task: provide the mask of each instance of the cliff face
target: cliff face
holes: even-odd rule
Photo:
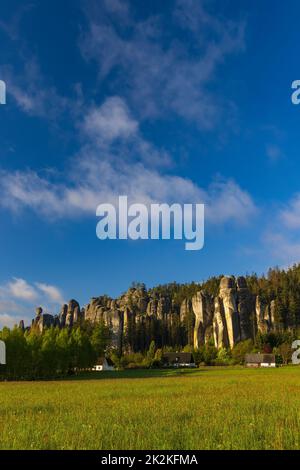
[[[213,339],[217,348],[232,348],[239,342],[247,339],[254,338],[258,331],[264,333],[279,329],[281,325],[276,324],[274,319],[275,303],[264,304],[260,298],[253,295],[248,288],[245,277],[236,278],[227,276],[221,279],[218,296],[214,298],[205,292],[200,290],[191,299],[184,299],[179,306],[171,296],[158,294],[151,294],[143,287],[131,288],[123,295],[116,299],[102,296],[92,298],[89,304],[81,309],[78,302],[73,299],[67,304],[63,305],[59,314],[55,316],[43,313],[40,307],[36,309],[36,316],[32,323],[32,328],[36,328],[41,331],[47,327],[55,326],[71,328],[85,320],[95,324],[103,321],[110,329],[112,333],[112,346],[118,350],[137,351],[147,348],[151,340],[155,340],[158,346],[177,346],[189,344],[197,348]]]

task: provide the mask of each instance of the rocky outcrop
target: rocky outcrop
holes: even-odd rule
[[[180,322],[183,323],[185,322],[188,316],[192,309],[192,301],[189,299],[184,299],[181,304],[180,309]]]
[[[50,314],[44,313],[42,307],[38,307],[36,310],[36,315],[35,319],[32,320],[32,328],[37,329],[41,332],[46,328],[48,328],[52,326],[54,326],[54,318],[55,317]]]
[[[219,296],[222,302],[223,306],[228,338],[229,347],[232,348],[235,344],[239,342],[241,338],[240,331],[240,327],[239,316],[237,306],[237,292],[234,278],[226,276],[221,279]]]
[[[214,301],[214,310],[213,329],[214,341],[215,345],[218,349],[223,348],[229,348],[229,342],[226,321],[223,303],[221,297],[217,296]]]
[[[259,296],[257,296],[256,299],[255,309],[256,313],[256,319],[257,331],[261,333],[267,333],[269,332],[271,328],[270,311],[269,306],[265,303],[263,302]]]
[[[220,282],[218,295],[214,297],[201,289],[190,297],[181,300],[179,304],[175,296],[161,295],[158,290],[148,291],[141,285],[131,288],[117,299],[113,299],[107,296],[93,297],[87,305],[81,309],[79,303],[72,298],[68,304],[64,304],[58,314],[54,316],[44,312],[40,306],[36,310],[36,315],[31,327],[42,331],[46,328],[53,326],[61,328],[71,328],[86,321],[94,324],[102,322],[110,328],[112,340],[110,345],[118,350],[136,351],[146,349],[153,338],[158,346],[179,345],[190,345],[197,349],[212,340],[217,348],[233,348],[238,342],[252,338],[259,333],[266,333],[283,327],[276,319],[276,313],[278,309],[274,300],[268,304],[251,292],[244,277],[224,276]],[[24,329],[24,323],[20,323],[20,328]]]
[[[72,299],[69,302],[66,314],[65,325],[65,326],[70,327],[71,327],[75,324],[80,320],[80,308],[79,304],[76,300]]]
[[[213,309],[212,300],[210,296],[205,294],[203,291],[199,291],[196,295],[192,297],[192,306],[193,312],[195,316],[194,335],[194,339],[193,344],[195,348],[199,348],[200,346],[205,344],[206,340],[206,334],[208,329],[212,326],[213,314]]]

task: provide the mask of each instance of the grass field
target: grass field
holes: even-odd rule
[[[40,382],[0,382],[0,449],[178,449],[300,449],[300,367],[285,367],[287,368],[249,370],[241,368],[207,368],[183,371],[161,370],[94,373],[92,377],[62,381]]]

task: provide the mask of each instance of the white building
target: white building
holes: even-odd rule
[[[97,362],[92,369],[94,371],[110,371],[114,370],[114,365],[112,361],[108,358],[104,357],[100,357]]]

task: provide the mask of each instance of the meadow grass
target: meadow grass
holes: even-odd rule
[[[0,449],[6,449],[150,449],[296,449],[300,449],[300,367],[285,367],[276,369],[212,368],[185,371],[159,370],[94,373],[71,380],[40,382],[0,382]]]

